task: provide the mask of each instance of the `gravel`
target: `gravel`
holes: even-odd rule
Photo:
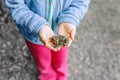
[[[68,63],[68,69],[69,73],[68,76],[68,80],[120,80],[120,29],[120,24],[119,26],[120,20],[120,10],[119,6],[120,4],[120,0],[91,0],[90,8],[89,9],[86,15],[82,21],[81,21],[76,33],[75,40],[71,46],[69,50]],[[32,56],[31,56],[25,43],[22,36],[19,33],[14,22],[12,20],[8,13],[8,11],[5,6],[4,4],[4,0],[0,0],[0,80],[37,80],[37,72]]]

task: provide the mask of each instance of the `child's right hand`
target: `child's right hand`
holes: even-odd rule
[[[47,25],[43,26],[40,30],[38,34],[40,39],[44,45],[54,51],[57,51],[57,49],[53,47],[50,41],[50,38],[54,36],[55,36],[51,28]]]

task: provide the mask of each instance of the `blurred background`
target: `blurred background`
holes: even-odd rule
[[[69,70],[68,80],[120,80],[120,0],[91,0],[90,8],[89,9],[86,15],[82,21],[81,21],[79,26],[77,29],[77,35],[74,37],[76,38],[72,45],[71,45],[68,58],[68,72]],[[34,63],[33,59],[29,53],[29,52],[22,37],[17,30],[16,26],[9,15],[8,16],[8,11],[5,6],[4,4],[4,0],[0,0],[0,80],[37,80],[37,72]]]

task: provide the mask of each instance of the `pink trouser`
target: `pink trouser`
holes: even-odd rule
[[[33,57],[38,71],[39,75],[38,79],[41,80],[67,80],[67,58],[68,48],[66,47],[60,48],[62,49],[56,52],[53,51],[43,45],[35,44],[28,41],[26,41],[28,47],[30,52],[31,52],[31,54]]]

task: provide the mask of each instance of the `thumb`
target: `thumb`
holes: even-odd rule
[[[70,33],[70,37],[73,41],[74,40],[75,34],[75,30],[72,30]]]
[[[63,35],[63,33],[61,29],[58,29],[58,36],[61,35]]]
[[[70,46],[72,42],[73,41],[69,38],[68,48],[69,46],[70,48]]]
[[[56,52],[58,50],[56,49],[47,41],[45,42],[45,46],[52,50]]]

